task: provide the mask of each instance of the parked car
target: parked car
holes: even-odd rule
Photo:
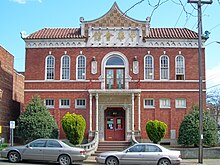
[[[24,160],[44,161],[55,162],[59,162],[60,165],[69,165],[74,162],[76,161],[78,162],[87,159],[88,155],[86,155],[86,153],[84,149],[70,146],[60,140],[54,139],[37,139],[25,145],[21,146],[16,146],[8,147],[2,150],[1,155],[1,157],[6,158],[11,162],[15,163]]]
[[[114,152],[112,151],[99,154],[96,158],[97,163],[100,163],[108,165],[115,164],[113,165],[126,164],[133,164],[131,165],[139,164],[162,165],[180,164],[181,160],[183,160],[179,157],[181,156],[180,151],[175,151],[167,149],[164,147],[157,144],[147,143],[138,143],[120,152]]]

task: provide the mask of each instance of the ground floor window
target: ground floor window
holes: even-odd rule
[[[160,99],[160,108],[170,108],[170,99],[162,98],[164,99]]]
[[[44,102],[45,106],[48,108],[54,108],[54,99],[45,99]]]
[[[86,108],[86,99],[76,99],[75,104],[75,108]]]
[[[68,99],[60,99],[60,108],[70,108],[70,100]]]
[[[179,98],[175,100],[175,104],[176,108],[186,108],[186,99],[182,98]]]
[[[146,98],[145,100],[144,98],[144,108],[154,108],[155,106],[154,99],[150,98]]]

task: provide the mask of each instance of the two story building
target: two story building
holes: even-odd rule
[[[199,96],[198,41],[198,34],[186,28],[151,28],[149,17],[144,21],[139,21],[127,16],[121,11],[115,2],[111,9],[104,15],[94,20],[86,21],[82,16],[80,19],[80,27],[76,28],[45,28],[28,35],[22,36],[26,44],[25,87],[24,93],[26,106],[34,95],[39,95],[44,101],[49,110],[56,120],[60,131],[60,138],[64,138],[65,135],[62,129],[61,121],[63,117],[67,112],[81,114],[86,120],[86,129],[85,138],[90,139],[95,131],[98,133],[99,141],[128,141],[132,139],[132,134],[144,141],[148,139],[145,129],[146,122],[150,120],[159,120],[165,122],[168,126],[168,128],[165,140],[169,142],[176,142],[181,122],[194,104],[198,104]],[[203,96],[205,104],[205,81],[203,85],[204,89]],[[203,66],[205,66],[204,48],[203,50]],[[205,72],[203,68],[203,80],[205,80]]]

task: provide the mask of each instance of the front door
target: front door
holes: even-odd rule
[[[124,141],[125,139],[125,113],[123,109],[118,108],[115,108],[111,109],[107,109],[105,113],[105,140],[108,141]]]

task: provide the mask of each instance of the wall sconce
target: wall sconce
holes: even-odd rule
[[[95,56],[93,56],[91,63],[91,72],[92,74],[96,74],[97,72],[97,62]]]
[[[137,56],[135,56],[133,60],[133,72],[134,74],[138,74],[139,72],[139,63],[137,59]]]
[[[3,92],[2,88],[1,90],[0,88],[0,102],[2,100]]]

